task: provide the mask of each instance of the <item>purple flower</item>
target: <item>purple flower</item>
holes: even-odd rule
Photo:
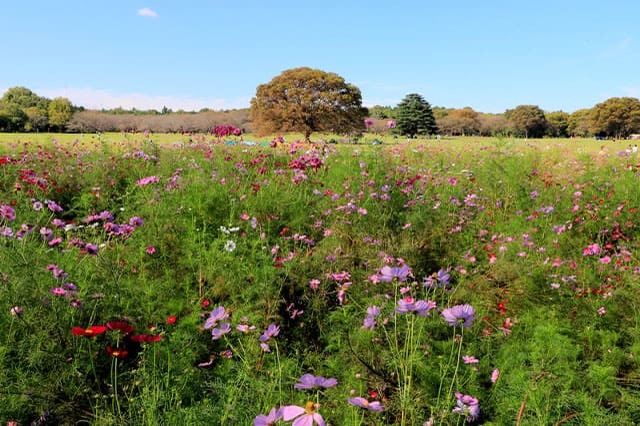
[[[139,179],[136,183],[137,185],[138,186],[145,186],[150,184],[159,182],[159,178],[156,176],[150,176]]]
[[[272,323],[267,328],[263,334],[259,337],[260,342],[265,342],[269,340],[273,337],[276,337],[279,333],[280,329],[277,325]]]
[[[15,306],[11,308],[10,312],[12,316],[16,316],[18,317],[22,316],[23,313],[23,309],[19,306]]]
[[[97,255],[99,250],[98,246],[94,245],[96,244],[87,243],[84,248],[84,251],[88,254],[93,255]]]
[[[275,337],[279,334],[280,328],[272,323],[267,328],[263,334],[259,338],[261,349],[266,352],[270,352],[270,347],[267,342],[273,337]]]
[[[475,311],[473,307],[467,303],[463,305],[457,305],[447,309],[444,309],[441,313],[444,319],[450,326],[454,326],[461,325],[464,327],[470,327],[472,322],[475,318]]]
[[[51,222],[51,226],[52,225],[58,228],[66,228],[67,224],[65,222],[58,218],[54,218]],[[75,228],[70,228],[72,229],[64,229],[67,230],[71,230]]]
[[[388,129],[392,129],[396,128],[396,121],[392,119],[391,119],[387,121],[386,125]]]
[[[62,212],[63,210],[64,209],[55,202],[51,200],[45,200],[45,204],[46,204],[50,211],[55,212]]]
[[[14,236],[14,233],[11,227],[6,226],[1,228],[0,229],[0,236],[10,238]]]
[[[11,206],[4,204],[0,206],[0,218],[5,219],[8,221],[12,221],[15,220],[15,211]]]
[[[51,293],[55,296],[62,296],[66,294],[68,292],[63,288],[61,287],[51,288]]]
[[[480,412],[478,400],[468,395],[464,395],[456,391],[455,395],[457,399],[457,406],[451,411],[454,413],[466,416],[466,419],[469,423],[473,421],[478,417]]]
[[[220,306],[212,310],[204,325],[204,329],[209,329],[215,327],[218,322],[228,318],[229,316],[224,307]]]
[[[337,385],[337,379],[333,378],[325,378],[321,376],[314,376],[311,374],[304,374],[294,386],[295,389],[307,390],[317,388],[315,387],[328,388],[333,387]]]
[[[212,329],[212,340],[217,340],[221,338],[224,335],[230,332],[231,330],[231,325],[228,323],[222,323],[220,326]]]
[[[427,316],[429,311],[436,307],[436,303],[432,301],[416,300],[411,295],[397,301],[398,307],[394,310],[398,313],[402,313],[415,312],[419,315],[423,316]]]
[[[437,273],[434,273],[424,279],[424,286],[428,288],[443,287],[449,284],[451,276],[447,270],[440,269]]]
[[[43,226],[40,230],[40,233],[44,240],[47,241],[51,241],[53,238],[53,232],[51,229],[44,227]]]
[[[408,276],[411,276],[411,268],[405,264],[404,264],[399,267],[395,267],[385,266],[381,269],[379,275],[380,275],[379,280],[385,282],[392,282],[395,278],[400,282],[406,281]]]
[[[63,280],[67,278],[68,274],[62,269],[56,265],[54,264],[50,264],[46,266],[46,270],[52,271],[54,278]]]
[[[292,424],[292,426],[313,426],[314,422],[320,426],[325,426],[325,422],[321,415],[317,411],[317,405],[312,402],[307,402],[305,408],[293,405],[282,407],[282,419],[285,421],[295,420]]]
[[[375,318],[380,312],[380,308],[374,305],[367,307],[367,315],[364,321],[363,320],[363,324],[362,328],[368,329],[370,330],[374,328],[376,324]]]
[[[256,328],[254,327],[256,326],[251,326],[247,324],[240,324],[236,326],[236,330],[237,330],[243,333],[248,333]]]
[[[261,414],[256,417],[253,422],[254,426],[271,426],[276,424],[278,420],[282,418],[282,409],[275,410],[277,408],[272,408],[268,415]]]
[[[374,121],[371,119],[365,119],[364,122],[366,127],[369,128],[374,125]]]
[[[133,217],[129,219],[129,225],[135,227],[139,227],[143,225],[144,221],[140,217],[136,216]]]
[[[369,401],[362,397],[355,397],[350,399],[349,397],[348,402],[352,405],[366,409],[370,411],[380,412],[384,410],[384,408],[379,401],[373,401],[369,402]]]

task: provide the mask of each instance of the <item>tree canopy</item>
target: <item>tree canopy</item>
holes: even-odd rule
[[[596,105],[591,111],[590,120],[591,124],[590,129],[594,134],[602,136],[609,136],[617,138],[627,137],[631,134],[640,132],[640,102],[637,98],[626,97],[620,98],[614,97]]]
[[[69,99],[61,97],[58,97],[51,101],[48,108],[49,124],[57,129],[64,129],[71,119],[73,114],[73,107]]]
[[[547,123],[544,111],[535,105],[520,105],[515,108],[504,113],[511,126],[513,134],[517,136],[522,136],[526,138],[530,137],[535,138],[541,138],[545,133],[547,127]]]
[[[568,136],[569,114],[563,111],[555,111],[545,114],[547,123],[546,135],[553,137],[560,137],[564,138]]]
[[[287,131],[303,132],[308,141],[312,132],[323,131],[342,133],[362,132],[367,111],[362,105],[361,91],[353,85],[347,84],[343,78],[336,74],[306,67],[286,70],[268,82],[257,87],[256,95],[251,101],[251,115],[254,127],[259,135]]]
[[[398,105],[396,109],[397,130],[402,134],[410,136],[435,134],[437,130],[435,118],[430,104],[419,94],[413,93],[407,95]]]
[[[437,119],[438,128],[441,132],[452,135],[460,135],[464,136],[471,135],[476,135],[480,133],[481,127],[480,114],[469,107],[462,109],[457,109],[453,110],[440,119]]]

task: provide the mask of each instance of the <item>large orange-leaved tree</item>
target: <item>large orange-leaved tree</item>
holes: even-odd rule
[[[301,67],[284,71],[269,82],[257,87],[256,95],[251,101],[251,116],[254,129],[258,135],[290,131],[303,133],[308,142],[312,132],[356,133],[364,131],[364,120],[367,115],[367,109],[362,106],[361,92],[356,86],[346,83],[344,79],[337,74],[307,67]]]

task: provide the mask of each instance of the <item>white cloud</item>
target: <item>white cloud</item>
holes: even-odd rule
[[[153,10],[149,8],[145,7],[146,8],[139,9],[136,13],[140,16],[154,18],[158,17],[158,13]]]
[[[219,99],[213,98],[207,99],[199,98],[164,96],[152,96],[140,93],[114,93],[110,91],[87,88],[66,88],[62,89],[40,89],[35,92],[50,99],[60,96],[68,98],[75,105],[83,106],[89,109],[109,109],[121,107],[125,109],[135,108],[141,110],[155,109],[160,110],[165,106],[173,110],[197,111],[204,108],[217,110],[247,108],[250,104],[250,98],[226,99]]]

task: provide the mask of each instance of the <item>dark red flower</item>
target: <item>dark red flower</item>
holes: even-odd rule
[[[126,335],[131,333],[134,331],[134,327],[130,324],[126,322],[122,321],[111,321],[106,323],[106,327],[110,330],[117,331],[119,331]]]
[[[139,334],[141,335],[134,335],[130,336],[130,340],[134,342],[141,343],[143,342],[148,343],[154,343],[159,341],[163,338],[162,337],[161,335]]]
[[[107,354],[115,358],[122,359],[126,358],[129,352],[125,350],[117,347],[113,348],[109,345],[107,345],[106,350]]]
[[[91,326],[85,329],[81,327],[73,327],[71,331],[72,334],[78,336],[93,337],[97,335],[102,334],[106,332],[107,328],[106,326]]]

